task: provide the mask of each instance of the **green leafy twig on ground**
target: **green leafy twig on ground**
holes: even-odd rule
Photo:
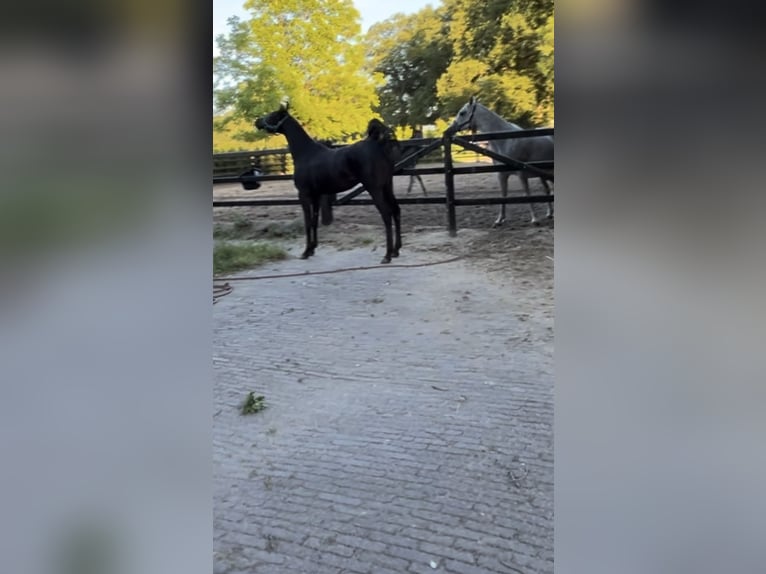
[[[254,414],[259,412],[266,407],[265,402],[265,396],[255,396],[253,391],[251,391],[246,398],[242,406],[241,411],[243,415]]]

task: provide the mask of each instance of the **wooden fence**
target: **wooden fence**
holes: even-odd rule
[[[293,170],[292,157],[286,149],[269,149],[261,150],[213,154],[213,178],[237,176],[250,168],[257,168],[266,174],[291,174]]]
[[[410,150],[396,165],[396,175],[410,175],[443,174],[445,179],[445,188],[443,196],[397,198],[400,204],[445,204],[447,213],[447,227],[450,235],[457,235],[455,207],[466,206],[554,202],[554,195],[513,196],[504,198],[499,196],[458,199],[455,196],[454,175],[526,170],[553,179],[554,162],[535,162],[523,163],[476,144],[497,139],[506,139],[553,135],[554,128],[544,128],[463,136],[445,134],[442,138],[428,138],[404,140],[400,143]],[[213,183],[241,183],[239,174],[253,166],[259,169],[265,174],[258,177],[257,181],[292,180],[292,160],[287,149],[214,154]],[[232,198],[213,201],[213,207],[271,206],[301,205],[298,199],[271,199]],[[365,190],[361,185],[335,199],[332,205],[371,205],[372,199],[354,199]],[[489,165],[455,166],[455,158],[471,153],[475,157],[485,156],[497,162]],[[434,158],[440,158],[442,167],[404,167],[414,160],[432,162]]]

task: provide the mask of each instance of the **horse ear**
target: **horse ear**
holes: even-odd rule
[[[472,105],[473,105],[475,101],[475,97],[472,95],[469,100],[469,104]]]

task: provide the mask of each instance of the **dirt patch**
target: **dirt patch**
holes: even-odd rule
[[[251,221],[255,227],[268,228],[271,222],[289,223],[292,230],[299,229],[302,218],[300,206],[287,206],[214,208],[214,223],[232,223],[245,219]],[[267,181],[256,191],[247,191],[237,184],[223,184],[213,186],[214,199],[249,198],[264,199],[288,198],[297,200],[297,193],[291,181]],[[404,233],[414,231],[418,228],[446,227],[446,211],[443,205],[403,205],[402,226]],[[499,197],[499,185],[495,173],[455,176],[456,198]],[[354,231],[353,225],[365,224],[383,227],[375,206],[364,206],[340,206],[335,208],[335,224],[339,229],[349,225],[349,231]],[[457,208],[457,228],[486,229],[490,228],[498,213],[500,206],[466,206]],[[520,232],[522,239],[530,229],[537,229],[529,224],[529,209],[527,205],[507,205],[507,223],[497,231],[510,237]],[[428,191],[428,196],[444,196],[444,178],[440,175],[426,175],[422,177]],[[406,192],[409,176],[395,176],[394,181],[395,195],[400,198],[409,197]],[[522,195],[520,184],[515,176],[509,178],[510,195]],[[543,188],[536,179],[529,182],[533,193],[544,193]],[[537,204],[535,208],[539,218],[545,215],[545,205]],[[421,195],[419,188],[414,187],[410,197]],[[551,222],[543,222],[542,228],[552,228]],[[320,233],[325,234],[331,227],[323,227]]]

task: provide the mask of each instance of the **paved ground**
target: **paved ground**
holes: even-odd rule
[[[214,305],[215,416],[214,421],[214,544],[216,573],[302,573],[548,573],[553,572],[553,471],[552,262],[538,249],[533,263],[544,269],[545,282],[530,286],[530,277],[496,269],[498,261],[469,260],[415,269],[387,269],[232,283],[234,290]],[[378,264],[380,253],[369,246],[338,251],[321,243],[316,256],[307,262],[291,258],[241,275],[258,275]],[[428,249],[428,233],[406,237],[399,264],[444,260],[452,254]],[[238,408],[248,391],[265,395],[268,407],[257,415],[241,416]],[[469,253],[470,230],[464,230],[452,252]],[[445,233],[439,232],[438,242],[446,244]]]

